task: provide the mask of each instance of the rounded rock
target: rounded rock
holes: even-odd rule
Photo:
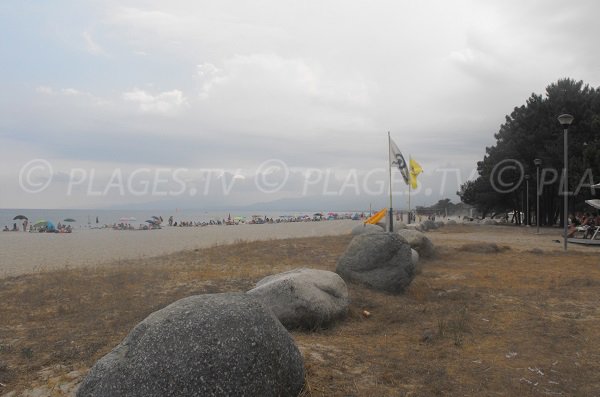
[[[369,224],[359,224],[352,229],[352,235],[357,235],[365,233],[377,233],[384,232],[384,230],[381,226],[377,225]]]
[[[387,233],[375,233],[359,235],[353,238],[343,255],[338,261],[336,271],[345,281],[362,284],[372,289],[393,293],[399,293],[409,286],[415,275],[415,267],[411,259],[410,247],[404,238],[397,234],[385,232]]]
[[[248,395],[273,396],[296,396],[301,391],[304,381],[303,359],[291,336],[268,308],[252,296],[241,293],[226,293],[194,296],[182,299],[152,314],[138,324],[120,344],[93,366],[77,392],[77,397],[90,396],[143,396],[147,397],[208,395],[215,396]]]
[[[435,254],[435,249],[433,244],[429,238],[423,233],[415,230],[401,230],[396,232],[401,236],[407,241],[411,248],[415,249],[421,257],[426,258],[432,258]]]
[[[347,287],[343,279],[337,274],[330,271],[304,268],[300,268],[267,277],[259,281],[254,288],[247,293],[261,300],[275,315],[287,329],[301,328],[306,329],[316,329],[326,327],[335,321],[342,318],[346,315],[349,303]]]

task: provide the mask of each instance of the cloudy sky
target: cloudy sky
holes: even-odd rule
[[[598,48],[600,3],[593,1],[301,1],[273,0],[249,1],[27,1],[7,0],[0,2],[0,159],[0,208],[55,208],[96,207],[160,202],[191,207],[219,204],[232,205],[314,195],[351,195],[361,204],[386,195],[377,188],[387,180],[387,130],[406,156],[412,155],[426,169],[414,202],[428,205],[441,197],[454,198],[458,183],[467,179],[508,112],[558,78],[570,77],[599,87],[600,55]],[[399,195],[406,189],[396,172],[394,186]]]

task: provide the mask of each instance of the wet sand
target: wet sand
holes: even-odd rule
[[[248,241],[347,234],[361,221],[340,220],[336,221],[226,226],[186,227],[166,227],[160,230],[137,231],[123,231],[108,229],[88,229],[76,230],[70,234],[59,234],[8,232],[0,233],[0,277],[11,276],[39,271],[68,267],[95,265],[129,259],[136,259],[157,256],[185,250],[228,244],[242,240]]]

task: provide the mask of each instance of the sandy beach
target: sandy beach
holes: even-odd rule
[[[166,227],[160,230],[138,231],[123,231],[108,229],[99,229],[77,230],[70,234],[20,233],[0,233],[0,277],[12,276],[45,270],[93,265],[129,259],[138,259],[167,254],[179,251],[228,244],[241,240],[248,241],[347,234],[360,221],[344,220],[331,221],[228,226],[184,227]]]

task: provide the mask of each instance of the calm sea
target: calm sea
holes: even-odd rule
[[[25,215],[32,224],[40,220],[51,221],[56,224],[70,218],[76,221],[70,223],[74,229],[95,227],[107,224],[119,223],[121,218],[133,218],[137,219],[128,223],[138,226],[154,216],[163,217],[165,224],[171,215],[175,221],[209,222],[211,220],[220,220],[227,219],[230,214],[232,218],[240,216],[249,219],[254,215],[276,219],[281,216],[289,216],[312,215],[312,212],[253,212],[249,211],[225,212],[211,212],[196,210],[155,211],[149,210],[85,210],[77,209],[72,210],[66,209],[62,210],[52,209],[0,209],[0,230],[6,225],[11,229],[14,222],[20,227],[23,221],[13,220],[16,215]]]

